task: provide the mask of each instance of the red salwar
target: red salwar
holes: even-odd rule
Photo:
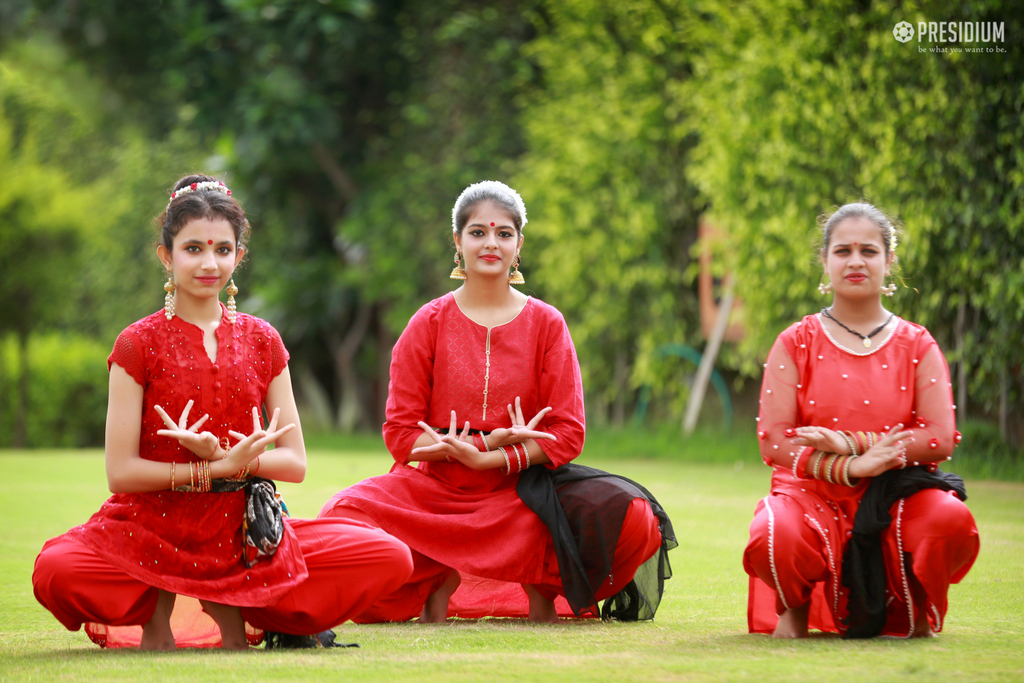
[[[248,568],[244,561],[244,492],[205,493],[169,491],[113,494],[89,521],[46,543],[37,560],[33,580],[36,598],[72,631],[84,624],[91,639],[104,646],[135,646],[140,642],[141,628],[153,615],[159,588],[177,595],[172,626],[178,646],[210,646],[219,644],[219,633],[212,619],[198,611],[198,600],[240,607],[250,626],[250,642],[259,642],[261,628],[304,636],[324,630],[364,611],[378,595],[403,584],[411,572],[410,552],[401,542],[376,529],[353,522],[284,519],[284,533],[275,553]],[[210,415],[203,427],[219,437],[252,431],[252,407],[263,405],[270,382],[284,370],[289,357],[276,331],[266,322],[241,313],[231,324],[225,312],[217,331],[217,361],[211,361],[204,348],[202,330],[176,317],[168,321],[162,310],[131,325],[118,338],[107,364],[117,363],[144,388],[139,451],[142,458],[176,464],[176,485],[186,484],[195,455],[170,438],[156,434],[164,425],[154,406],[161,405],[169,415],[180,415],[189,399],[195,400],[192,416]]]
[[[750,576],[748,615],[749,632],[772,633],[782,612],[810,603],[810,629],[843,633],[848,593],[841,576],[844,545],[851,535],[856,512],[869,480],[850,487],[811,478],[807,470],[807,450],[792,444],[794,427],[815,425],[837,430],[884,433],[901,422],[932,457],[909,462],[932,466],[950,456],[957,440],[948,368],[937,344],[925,328],[897,318],[897,328],[869,354],[857,354],[835,342],[814,314],[782,332],[769,355],[762,388],[758,435],[764,462],[773,468],[771,494],[758,503],[744,557],[744,568]],[[943,630],[949,586],[966,576],[979,550],[978,532],[971,512],[953,493],[930,488],[895,502],[890,509],[892,524],[882,536],[887,582],[887,621],[882,635],[910,637],[919,614],[925,613],[934,632]]]
[[[527,616],[529,602],[519,584],[533,585],[550,600],[563,593],[550,532],[516,494],[517,472],[507,476],[503,468],[476,472],[457,462],[421,462],[414,468],[405,464],[416,439],[423,433],[418,421],[437,427],[448,427],[454,409],[461,429],[465,422],[484,433],[512,425],[507,409],[518,397],[527,420],[548,405],[552,408],[536,429],[556,435],[557,441],[543,440],[542,445],[551,469],[574,459],[582,450],[585,432],[582,385],[576,353],[564,319],[556,309],[532,297],[514,320],[489,329],[474,322],[460,310],[452,293],[424,305],[412,319],[393,349],[384,439],[396,462],[388,474],[365,480],[336,494],[322,509],[320,517],[349,517],[369,521],[405,542],[413,552],[415,570],[409,584],[354,621],[403,621],[419,615],[429,594],[438,589],[452,570],[460,571],[463,581],[449,603],[449,617]],[[635,499],[630,505],[614,553],[612,572],[594,592],[599,601],[625,588],[640,565],[657,551],[662,541],[657,521],[645,499]],[[562,597],[555,604],[561,616],[573,614]]]

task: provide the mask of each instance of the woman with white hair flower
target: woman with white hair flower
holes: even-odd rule
[[[424,305],[412,319],[394,347],[383,437],[395,461],[391,471],[341,491],[325,505],[320,515],[353,518],[379,527],[405,542],[413,550],[414,574],[403,589],[379,602],[371,619],[364,613],[358,621],[443,621],[449,616],[526,616],[535,621],[555,621],[560,614],[597,614],[597,601],[622,592],[640,565],[653,556],[667,570],[667,562],[655,555],[672,530],[665,516],[641,487],[600,471],[568,464],[582,452],[585,434],[583,391],[575,349],[563,316],[551,306],[511,287],[525,281],[518,268],[527,213],[518,192],[499,182],[484,181],[464,189],[452,210],[456,266],[450,277],[465,281],[457,290]],[[558,595],[566,596],[568,607],[554,605]]]

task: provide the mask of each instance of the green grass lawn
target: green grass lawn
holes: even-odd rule
[[[866,681],[993,681],[1024,680],[1024,485],[969,480],[970,505],[981,529],[982,554],[962,584],[952,587],[945,630],[937,639],[909,641],[883,639],[847,642],[832,636],[817,636],[801,642],[779,642],[746,633],[745,606],[747,579],[740,562],[754,505],[767,492],[769,473],[743,440],[737,450],[710,457],[717,464],[698,464],[692,452],[676,457],[609,459],[609,451],[588,450],[579,462],[620,472],[645,484],[665,506],[674,523],[680,544],[670,555],[674,572],[655,622],[636,624],[567,621],[558,625],[534,625],[518,620],[453,621],[436,627],[402,624],[338,627],[339,640],[360,642],[362,648],[327,651],[250,652],[188,651],[158,654],[98,649],[81,633],[68,633],[33,599],[30,577],[33,560],[45,540],[88,518],[107,495],[100,451],[0,452],[0,681],[123,680],[256,681],[270,680],[443,681],[737,680]],[[391,461],[376,438],[350,442],[348,451],[328,449],[312,440],[306,483],[280,486],[294,516],[313,516],[328,497],[351,482],[386,471]],[[714,449],[714,442],[697,442],[696,451]]]

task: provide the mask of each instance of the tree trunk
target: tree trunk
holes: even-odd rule
[[[968,420],[968,400],[966,351],[964,347],[966,308],[966,296],[962,291],[958,309],[954,333],[956,346],[958,354],[957,371],[957,390],[956,395],[957,415],[959,420]]]
[[[616,350],[614,385],[616,390],[616,394],[612,407],[612,423],[614,427],[620,428],[625,425],[626,417],[626,401],[628,393],[627,389],[628,383],[628,373],[629,369],[627,355],[623,349]]]
[[[734,286],[732,278],[727,278],[724,284],[725,288],[712,333],[701,359],[697,374],[694,380],[689,398],[683,425],[684,434],[689,435],[694,431],[706,391],[728,323],[734,300]]]
[[[386,418],[386,405],[389,387],[391,358],[395,340],[385,324],[385,310],[382,306],[377,308],[377,335],[378,351],[377,384],[374,403],[375,409],[374,416],[376,425],[382,425]]]
[[[339,390],[336,424],[341,431],[350,432],[366,424],[366,416],[357,375],[355,371],[355,357],[366,335],[372,312],[372,306],[359,297],[355,317],[342,339],[331,338],[331,344]]]

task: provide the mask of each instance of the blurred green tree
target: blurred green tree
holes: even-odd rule
[[[696,17],[688,3],[639,0],[612,3],[571,0],[546,3],[537,17],[540,35],[526,48],[543,75],[543,88],[530,92],[522,119],[529,149],[518,165],[515,180],[537,218],[528,225],[522,270],[566,315],[579,352],[591,419],[598,423],[624,424],[639,386],[651,385],[671,416],[680,414],[688,388],[670,359],[659,360],[658,349],[667,343],[701,344],[696,291],[688,271],[704,201],[684,173],[696,138],[683,126],[688,112],[674,93],[690,76],[694,54],[685,37]]]
[[[134,129],[113,123],[110,114],[117,102],[103,102],[104,92],[79,66],[69,62],[54,45],[39,40],[9,45],[0,61],[0,302],[0,337],[10,334],[17,338],[18,355],[0,373],[19,377],[9,399],[13,401],[12,445],[46,445],[28,440],[27,434],[45,435],[45,430],[29,429],[33,408],[30,398],[32,337],[47,332],[86,334],[109,344],[127,323],[154,309],[160,300],[159,270],[140,254],[151,251],[155,235],[144,226],[160,206],[161,187],[153,185],[147,164],[168,155],[169,145],[150,144]],[[140,296],[148,279],[152,284],[149,295]]]
[[[349,429],[380,421],[386,388],[381,379],[394,336],[407,317],[411,293],[437,292],[443,282],[427,278],[446,238],[443,218],[462,185],[496,171],[503,160],[518,152],[513,85],[531,74],[514,56],[530,29],[515,1],[488,6],[466,1],[425,3],[354,0],[299,1],[295,0],[137,3],[120,0],[39,0],[30,24],[54,31],[73,52],[98,69],[155,136],[181,128],[212,149],[231,173],[255,225],[249,275],[240,277],[244,305],[276,323],[292,350],[300,391],[328,425]],[[409,224],[438,226],[439,246],[423,248],[430,241],[410,239]]]

